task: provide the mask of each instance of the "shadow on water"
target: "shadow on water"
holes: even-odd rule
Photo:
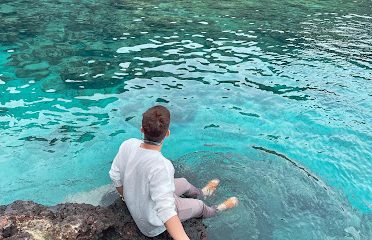
[[[177,165],[180,166],[177,172],[183,176],[187,176],[194,185],[202,186],[209,179],[219,177],[222,184],[216,195],[208,200],[208,204],[216,204],[230,196],[237,196],[240,200],[240,204],[237,208],[212,219],[206,221],[208,226],[210,239],[356,239],[371,239],[372,235],[371,220],[371,214],[363,215],[353,208],[342,195],[324,184],[320,179],[299,164],[283,155],[260,147],[253,147],[258,150],[255,157],[251,157],[233,154],[206,152],[197,152],[186,155],[177,160]]]

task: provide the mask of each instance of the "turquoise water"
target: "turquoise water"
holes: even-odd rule
[[[372,5],[371,1],[200,1],[183,1],[61,0],[13,1],[3,0],[0,4],[0,146],[0,204],[6,204],[18,199],[29,199],[46,204],[54,204],[71,199],[99,198],[108,188],[110,181],[107,174],[112,160],[121,142],[128,137],[141,137],[139,130],[142,111],[157,103],[170,107],[172,114],[171,136],[164,145],[164,154],[174,160],[175,165],[183,164],[182,170],[197,185],[202,185],[211,177],[219,176],[224,184],[216,197],[208,201],[215,203],[230,195],[237,195],[241,200],[240,207],[220,217],[206,221],[212,239],[306,239],[372,239],[372,133],[370,120],[372,116],[371,86],[372,66]]]

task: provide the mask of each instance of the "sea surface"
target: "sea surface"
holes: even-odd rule
[[[314,0],[187,1],[65,0],[1,0],[0,9],[0,204],[7,204],[19,199],[30,200],[49,205],[70,201],[99,204],[103,195],[111,190],[108,170],[121,142],[131,137],[142,138],[139,130],[142,112],[158,103],[170,108],[172,114],[171,135],[165,142],[163,152],[176,166],[179,176],[184,176],[201,188],[210,178],[221,178],[221,187],[215,196],[207,200],[208,204],[216,204],[230,196],[237,196],[241,201],[238,208],[206,221],[210,239],[372,239],[372,1]]]

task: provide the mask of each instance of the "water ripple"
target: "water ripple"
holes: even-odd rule
[[[294,1],[193,1],[189,2],[127,1],[19,1],[4,0],[0,4],[0,17],[2,21],[0,31],[0,144],[3,150],[0,154],[1,204],[18,199],[30,199],[49,204],[59,203],[69,195],[93,189],[108,184],[107,171],[121,140],[134,136],[140,138],[141,113],[149,106],[160,103],[169,107],[172,112],[172,136],[166,141],[165,154],[174,159],[190,152],[207,150],[238,153],[242,156],[252,155],[252,145],[282,154],[289,159],[296,159],[300,165],[323,181],[331,189],[340,190],[355,209],[361,212],[371,212],[372,201],[371,162],[372,130],[368,120],[372,118],[371,106],[372,46],[371,1],[322,1],[318,2]],[[268,198],[279,209],[307,209],[306,203],[297,201],[302,196],[292,189],[285,204],[275,201],[275,197],[264,195],[251,199],[260,189],[245,188],[257,179],[250,178],[246,159],[238,158],[226,167],[237,171],[236,187],[245,189],[241,196],[246,215],[232,214],[226,232],[237,226],[248,217],[254,226],[248,230],[256,238],[271,239],[273,235],[285,238],[302,238],[295,235],[299,227],[295,220],[278,220],[283,228],[278,233],[266,216],[271,213],[263,211],[260,204]],[[356,239],[371,229],[368,225],[341,225],[345,227],[344,236]],[[271,176],[263,179],[284,191],[288,190],[279,186],[273,168]],[[313,226],[307,225],[316,235],[315,225],[323,220],[308,219],[304,216]],[[371,221],[366,213],[359,219]],[[313,204],[310,211],[317,211]]]

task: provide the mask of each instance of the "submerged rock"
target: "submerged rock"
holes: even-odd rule
[[[82,240],[101,239],[150,239],[141,234],[124,203],[120,200],[116,200],[115,202],[106,207],[87,204],[67,203],[49,207],[38,204],[31,201],[16,201],[6,206],[0,206],[0,240],[5,239],[56,239],[78,239]],[[207,239],[205,227],[200,219],[193,219],[184,223],[185,230],[191,239]],[[166,232],[153,239],[172,239]]]

